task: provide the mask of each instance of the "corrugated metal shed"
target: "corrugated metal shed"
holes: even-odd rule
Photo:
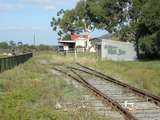
[[[116,41],[111,39],[111,36],[113,35],[108,34],[110,35],[105,35],[98,38],[91,39],[91,43],[95,45],[97,49],[97,53],[99,57],[100,56],[102,60],[106,59],[118,61],[133,61],[137,59],[136,51],[133,43],[127,42]]]

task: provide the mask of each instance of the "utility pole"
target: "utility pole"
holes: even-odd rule
[[[34,39],[33,43],[34,41],[34,47],[36,44],[36,35],[34,31],[33,41]]]

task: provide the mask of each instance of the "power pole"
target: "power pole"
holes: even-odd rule
[[[36,44],[36,35],[34,31],[34,36],[33,38],[34,42],[33,40],[34,43],[34,47]]]

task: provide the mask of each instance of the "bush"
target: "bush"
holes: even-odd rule
[[[151,58],[155,58],[159,57],[160,53],[159,55],[160,46],[160,42],[159,33],[154,33],[156,34],[146,36],[141,38],[140,38],[139,42],[141,50],[142,50],[142,55],[143,53],[146,57]]]

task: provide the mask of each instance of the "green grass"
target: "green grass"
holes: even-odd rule
[[[125,82],[129,83],[129,84],[138,88],[143,89],[152,93],[156,95],[160,96],[160,77],[159,79],[160,73],[160,61],[141,62],[118,62],[108,61],[105,61],[94,64],[91,65],[89,65],[96,68],[100,70],[105,72],[107,74],[124,81]]]
[[[57,62],[57,60],[64,58],[56,55],[51,52],[42,52],[40,53],[36,53],[35,56],[26,63],[22,65],[20,65],[11,70],[9,70],[0,74],[0,119],[3,120],[76,120],[107,120],[102,117],[99,116],[93,112],[87,110],[87,109],[82,111],[78,109],[74,111],[69,111],[65,112],[61,110],[56,111],[55,106],[57,102],[63,102],[73,100],[73,99],[77,101],[79,100],[79,96],[82,95],[83,91],[81,90],[76,89],[72,86],[67,84],[66,83],[63,76],[59,77],[50,72],[50,68],[54,67],[49,64],[40,64],[41,61],[44,61]],[[68,63],[70,62],[69,60]]]

